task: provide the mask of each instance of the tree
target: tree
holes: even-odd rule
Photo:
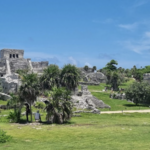
[[[108,64],[107,62],[105,69],[112,71],[114,71],[118,68],[114,65],[118,65],[117,61],[113,60],[111,60]]]
[[[11,110],[8,116],[8,120],[9,119],[13,122],[19,122],[21,117],[21,110],[23,105],[22,102],[21,103],[18,95],[14,95],[13,93],[11,94],[9,95],[11,95],[11,99],[7,101],[7,106],[8,108],[12,108],[13,106],[14,110],[13,113]]]
[[[69,90],[75,90],[75,89],[78,85],[80,77],[80,73],[78,68],[76,66],[69,64],[67,65],[65,65],[62,69],[60,76],[62,86],[65,87]]]
[[[39,82],[38,82],[39,80],[37,76],[37,74],[32,73],[30,74],[23,75],[22,84],[20,87],[19,95],[21,100],[28,103],[30,105],[31,115],[31,123],[32,121],[32,108],[31,106],[34,101],[36,101],[36,99],[39,93]]]
[[[50,90],[49,97],[49,103],[46,108],[47,112],[47,120],[50,121],[51,119],[52,123],[58,123],[60,124],[65,122],[63,121],[66,121],[70,119],[72,115],[72,110],[73,106],[71,100],[70,102],[71,96],[71,92],[63,88],[53,88],[51,92]]]
[[[126,90],[125,92],[126,94],[126,98],[132,101],[137,105],[140,103],[148,103],[150,102],[149,98],[150,100],[150,87],[149,83],[145,82],[135,82],[129,86]]]
[[[89,67],[86,65],[85,67],[84,65],[84,70],[87,71],[88,71]]]
[[[50,64],[52,65],[49,65],[45,70],[44,68],[44,72],[43,74],[40,78],[40,82],[42,83],[41,86],[42,84],[42,89],[46,89],[50,90],[53,88],[51,87],[57,86],[58,88],[60,80],[59,78],[60,74],[60,72],[59,67],[56,65]]]
[[[93,72],[97,69],[96,66],[93,66],[92,70]]]
[[[121,83],[124,82],[124,76],[122,74],[115,71],[112,71],[108,70],[106,74],[107,78],[107,80],[106,84],[112,85],[110,86],[116,91],[118,91],[118,88]]]

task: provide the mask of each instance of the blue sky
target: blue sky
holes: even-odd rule
[[[134,64],[138,67],[150,65],[150,0],[1,0],[0,3],[1,8],[0,11],[0,49],[7,48],[25,49],[25,58],[30,58],[34,61],[41,61],[48,60],[50,64],[56,64],[62,67],[66,64],[70,63],[80,67],[87,65],[92,66],[96,65],[98,69],[103,67],[112,59],[118,60],[118,67],[131,68]]]

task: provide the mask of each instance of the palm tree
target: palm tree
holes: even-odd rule
[[[63,88],[53,88],[51,92],[50,90],[49,96],[50,100],[49,98],[49,103],[46,108],[47,112],[47,120],[50,121],[50,119],[52,123],[64,123],[64,121],[66,121],[70,119],[72,115],[72,108],[73,106],[71,100],[70,102],[71,97],[71,95],[70,97],[71,92]]]
[[[75,90],[75,89],[78,85],[78,83],[80,79],[80,74],[79,70],[76,66],[69,64],[67,65],[66,65],[63,67],[60,75],[61,81],[62,86],[66,87],[68,90]]]
[[[86,70],[87,72],[89,68],[86,64],[84,67],[85,72]]]
[[[92,70],[93,72],[97,69],[96,66],[93,66]]]
[[[30,111],[31,115],[31,123],[32,121],[32,108],[31,106],[32,104],[36,99],[39,93],[39,84],[37,74],[31,73],[32,74],[28,74],[24,75],[26,74],[23,75],[22,84],[20,87],[20,89],[19,93],[20,99],[24,100],[23,101],[28,103],[30,107],[31,113]]]
[[[52,89],[53,86],[57,86],[58,88],[59,84],[59,79],[60,71],[58,66],[56,65],[50,64],[52,65],[50,65],[45,69],[43,74],[40,78],[40,82],[42,83],[42,89],[48,89],[48,90]]]

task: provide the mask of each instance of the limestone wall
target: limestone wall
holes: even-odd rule
[[[5,76],[0,78],[0,83],[2,87],[3,91],[3,93],[9,94],[10,93],[16,93],[20,85],[20,81],[21,82],[19,78],[18,74],[13,74],[9,75],[5,75]]]
[[[10,59],[14,59],[23,58],[24,54],[24,50],[12,49],[2,49],[0,52],[0,58]]]
[[[4,59],[0,59],[0,77],[1,77],[6,74],[6,60]]]
[[[10,68],[12,73],[14,73],[18,70],[23,69],[21,70],[29,69],[29,64],[27,60],[28,59],[12,59],[8,60],[10,61]]]
[[[99,72],[94,72],[96,73],[90,73],[85,76],[89,79],[88,80],[101,83],[106,83],[107,78],[103,73]]]
[[[43,61],[41,62],[32,62],[32,64],[33,72],[38,73],[42,73],[43,72],[43,68],[44,70],[48,65],[48,61]]]
[[[144,80],[150,83],[150,73],[145,73],[143,76],[143,80]]]

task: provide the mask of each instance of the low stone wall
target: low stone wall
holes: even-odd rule
[[[110,98],[115,99],[117,99],[126,100],[126,96],[125,93],[111,93],[110,96]]]

